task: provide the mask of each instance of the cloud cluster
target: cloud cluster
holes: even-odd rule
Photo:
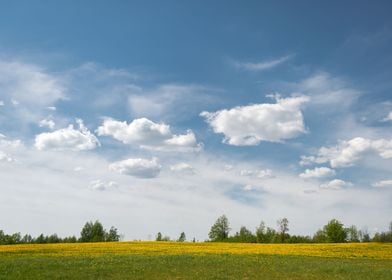
[[[106,119],[103,123],[97,130],[98,135],[102,136],[104,135],[111,136],[115,139],[120,141],[125,144],[135,144],[142,148],[163,151],[195,151],[200,149],[201,145],[197,143],[196,137],[190,129],[184,134],[177,135],[172,133],[169,125],[162,123],[156,123],[146,118],[140,118],[132,121],[131,123],[123,122],[111,119]]]
[[[51,132],[42,133],[35,136],[35,147],[39,150],[45,150],[49,149],[56,150],[74,150],[72,151],[90,150],[100,146],[100,143],[94,134],[91,133],[84,125],[82,120],[78,119],[77,122],[80,128],[75,129],[73,125],[70,125],[66,128],[61,129]]]
[[[323,178],[335,176],[336,172],[334,170],[327,167],[317,167],[313,169],[307,169],[302,173],[299,176],[299,177],[304,179],[317,178]]]
[[[305,96],[299,96],[295,97],[283,98],[276,97],[276,104],[257,104],[246,106],[241,106],[230,109],[226,109],[211,113],[209,112],[202,112],[200,116],[204,117],[215,133],[222,133],[225,137],[223,141],[224,143],[237,146],[258,145],[261,141],[280,142],[286,139],[290,139],[298,136],[306,131],[304,126],[303,115],[300,107],[310,99]]]
[[[158,158],[152,158],[151,160],[142,158],[130,158],[125,160],[115,162],[109,165],[109,170],[122,174],[140,178],[154,178],[158,176],[162,168],[162,167],[158,162]]]
[[[301,157],[301,164],[304,165],[314,163],[325,163],[329,162],[332,168],[347,167],[354,165],[354,163],[361,159],[366,153],[372,152],[376,152],[381,158],[386,159],[392,158],[392,140],[381,139],[373,140],[360,137],[357,137],[347,141],[340,141],[338,145],[331,147],[321,147],[319,150],[317,155],[308,157],[306,156]]]

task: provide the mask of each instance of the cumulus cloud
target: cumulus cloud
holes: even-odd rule
[[[305,96],[299,96],[295,97],[283,98],[276,97],[276,104],[258,104],[246,106],[241,106],[230,109],[226,109],[211,113],[202,111],[201,116],[205,118],[215,133],[222,133],[225,137],[223,142],[227,144],[239,146],[254,145],[258,145],[261,141],[278,142],[296,137],[306,132],[304,125],[303,116],[301,110],[301,106],[310,99]]]
[[[39,123],[39,127],[46,127],[52,130],[52,128],[53,130],[55,126],[55,122],[51,119],[42,119]]]
[[[325,189],[331,189],[336,190],[341,189],[345,187],[349,187],[353,185],[352,184],[351,182],[344,181],[340,179],[335,179],[333,180],[328,182],[320,185],[320,188]]]
[[[324,163],[329,162],[332,168],[344,167],[348,167],[354,165],[354,163],[361,159],[366,153],[371,152],[375,152],[384,159],[392,158],[392,140],[381,139],[373,140],[360,137],[357,137],[347,141],[340,141],[338,145],[331,147],[321,147],[317,155],[308,157],[305,156],[301,157],[300,164],[320,163]]]
[[[194,174],[194,169],[190,164],[186,163],[177,163],[179,164],[172,165],[170,166],[170,170],[174,172],[185,173],[190,174]]]
[[[262,71],[270,69],[276,67],[292,58],[292,55],[288,55],[279,58],[265,61],[257,62],[241,62],[235,61],[233,62],[236,67],[243,70],[250,71]]]
[[[392,180],[381,180],[383,181],[376,182],[373,184],[372,185],[372,186],[377,188],[392,187]]]
[[[118,187],[118,185],[116,182],[112,181],[106,182],[107,181],[97,180],[93,180],[95,181],[91,181],[89,187],[94,190],[105,191],[103,190],[113,189]]]
[[[331,177],[335,175],[336,173],[334,170],[327,167],[321,167],[319,168],[317,167],[313,169],[307,169],[302,173],[298,176],[301,178],[305,179],[316,178],[320,178]]]
[[[103,135],[110,136],[126,144],[137,144],[141,148],[165,151],[195,151],[201,149],[201,144],[197,143],[196,137],[190,129],[184,134],[177,135],[173,134],[169,125],[162,123],[156,123],[146,118],[140,118],[132,121],[131,123],[123,122],[111,119],[106,119],[103,123],[97,130],[98,135]]]
[[[154,178],[158,176],[162,168],[162,167],[158,162],[158,158],[152,158],[151,160],[142,158],[131,158],[121,161],[115,162],[109,165],[109,170],[117,172],[121,174],[128,175],[140,178]]]
[[[56,130],[57,131],[43,133],[36,135],[35,140],[35,147],[39,150],[53,149],[54,150],[75,150],[73,151],[89,150],[93,149],[100,145],[100,143],[96,137],[85,127],[82,120],[78,119],[77,121],[79,128],[74,128],[74,126],[70,124],[67,128]]]

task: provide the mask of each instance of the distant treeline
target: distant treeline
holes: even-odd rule
[[[254,232],[243,226],[234,235],[230,235],[231,228],[227,216],[221,215],[212,226],[209,233],[209,240],[205,241],[216,242],[260,243],[332,243],[355,242],[392,242],[392,221],[387,232],[376,232],[372,238],[366,229],[358,230],[355,225],[346,227],[338,220],[332,219],[312,236],[294,235],[289,235],[289,222],[287,218],[278,219],[276,229],[266,226],[264,222],[261,222]],[[86,223],[82,229],[79,237],[73,236],[62,238],[55,234],[46,236],[42,234],[37,237],[33,237],[28,234],[22,236],[20,233],[6,234],[0,229],[0,245],[13,244],[25,244],[30,243],[34,244],[55,243],[97,242],[112,242],[121,240],[116,228],[112,226],[108,231],[103,228],[102,224],[98,221],[93,222],[91,221]],[[168,236],[164,236],[159,231],[156,237],[156,241],[171,241],[184,242],[187,240],[184,232],[181,232],[178,238],[173,240]]]
[[[32,237],[29,233],[23,236],[19,233],[10,234],[6,234],[0,229],[0,245],[23,244],[27,244],[29,243],[34,244],[57,243],[65,243],[88,242],[111,242],[120,240],[120,235],[115,227],[111,227],[108,231],[103,228],[102,224],[98,221],[93,222],[91,221],[86,223],[82,229],[81,233],[79,238],[73,236],[62,238],[57,235],[58,234],[46,235],[42,234],[37,237]]]
[[[277,221],[277,229],[266,226],[264,222],[261,222],[254,232],[243,226],[234,235],[229,235],[230,229],[229,222],[226,216],[224,215],[217,219],[215,223],[211,228],[209,234],[210,241],[217,242],[230,242],[253,243],[332,243],[355,242],[392,242],[392,221],[389,226],[389,231],[377,233],[371,238],[367,230],[358,230],[356,226],[345,227],[341,222],[335,219],[330,220],[323,228],[318,230],[313,236],[291,235],[289,233],[289,222],[287,218],[283,218]]]

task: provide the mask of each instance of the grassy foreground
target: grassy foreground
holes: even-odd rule
[[[34,245],[22,245],[0,246],[0,279],[392,279],[392,244],[247,244],[225,243],[183,243],[161,242],[120,242],[115,243],[56,244]]]

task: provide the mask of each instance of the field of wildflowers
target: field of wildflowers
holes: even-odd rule
[[[151,242],[107,242],[101,243],[5,245],[0,247],[0,279],[392,279],[392,244],[366,243],[324,244],[251,244],[229,243]]]

